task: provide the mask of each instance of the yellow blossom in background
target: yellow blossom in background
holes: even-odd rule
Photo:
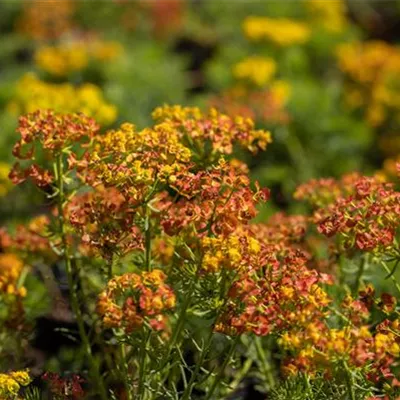
[[[35,54],[35,64],[41,69],[53,75],[60,76],[66,76],[74,72],[83,70],[87,67],[89,60],[87,52],[85,48],[82,44],[78,44],[70,46],[45,46],[38,49]]]
[[[337,55],[339,67],[348,77],[350,82],[346,86],[346,101],[349,106],[353,108],[365,107],[366,117],[370,124],[375,127],[380,126],[392,116],[398,119],[398,110],[400,106],[400,51],[398,47],[379,41],[368,41],[366,42],[358,42],[346,43],[339,46],[337,50]]]
[[[254,57],[249,57],[238,63],[234,65],[233,70],[233,76],[237,79],[245,80],[257,86],[262,87],[271,80],[276,71],[276,64],[274,60],[270,58],[265,57],[253,56]]]
[[[307,24],[289,19],[283,18],[273,18],[253,16],[248,16],[243,23],[243,29],[246,36],[249,40],[255,41],[268,40],[282,47],[305,43],[310,39],[311,31]]]
[[[90,47],[90,53],[92,57],[96,60],[103,61],[109,61],[114,59],[120,56],[123,52],[123,46],[119,42],[113,41],[94,41]]]
[[[84,70],[88,66],[90,61],[99,61],[103,62],[112,60],[119,56],[122,52],[123,48],[121,44],[113,41],[108,42],[106,41],[94,40],[92,41],[84,41],[73,43],[67,43],[54,46],[44,46],[38,49],[35,54],[35,61],[37,66],[41,69],[55,76],[64,77],[75,72]]]
[[[84,84],[78,87],[66,83],[62,84],[47,83],[40,80],[34,75],[26,73],[16,85],[15,95],[13,99],[8,105],[8,111],[17,115],[32,112],[41,109],[52,109],[59,112],[69,113],[82,112],[88,116],[95,118],[101,124],[108,125],[115,121],[117,114],[117,110],[115,106],[106,102],[100,88],[92,84]]]
[[[28,371],[16,371],[5,374],[5,373],[0,374],[0,399],[15,399],[22,385],[23,386],[27,386],[31,381]]]
[[[282,106],[286,105],[291,95],[291,85],[287,81],[281,80],[276,80],[271,83],[270,88],[271,94],[274,100],[274,102],[280,106]]]
[[[0,162],[0,197],[3,197],[12,189],[13,185],[11,181],[8,177],[8,175],[11,169],[10,165],[6,163],[2,162]]]
[[[316,23],[321,25],[327,30],[334,32],[340,32],[346,27],[347,23],[347,8],[346,4],[344,0],[305,0],[305,5],[307,10],[310,15],[311,19]]]
[[[7,295],[12,295],[24,297],[26,294],[26,289],[23,287],[18,287],[18,281],[24,267],[24,264],[21,259],[14,254],[10,253],[2,253],[0,256],[0,293]]]

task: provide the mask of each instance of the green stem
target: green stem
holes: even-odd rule
[[[274,377],[272,373],[272,369],[269,362],[261,343],[261,338],[257,336],[254,340],[255,342],[256,350],[259,358],[261,362],[261,370],[266,379],[267,382],[269,386],[269,390],[275,386],[275,381]]]
[[[120,356],[120,361],[122,368],[122,377],[121,377],[125,387],[126,395],[126,399],[128,400],[132,400],[131,391],[129,383],[129,374],[126,356],[125,346],[123,342],[119,344]]]
[[[146,366],[146,356],[147,344],[149,340],[151,333],[150,329],[145,338],[145,333],[143,333],[141,349],[140,348],[139,361],[139,373],[138,394],[138,399],[141,400],[144,398],[145,394],[144,378],[145,374]]]
[[[357,294],[359,290],[361,284],[363,273],[364,273],[367,262],[367,255],[363,255],[362,257],[361,255],[360,263],[357,274],[355,283],[354,290],[355,294]]]
[[[195,382],[199,373],[201,368],[203,365],[205,358],[208,353],[213,337],[213,327],[211,327],[209,334],[206,340],[200,353],[200,357],[196,364],[195,369],[192,374],[187,386],[182,395],[181,400],[189,400],[191,395],[191,393],[195,385]]]
[[[150,209],[146,203],[145,208],[145,259],[145,270],[150,272],[151,268],[151,239],[150,218]]]
[[[388,274],[391,274],[390,277],[399,293],[400,293],[400,286],[398,282],[397,281],[396,277],[392,274],[390,269],[384,261],[381,261],[381,263],[384,268]]]
[[[356,398],[354,388],[353,376],[346,363],[344,363],[345,372],[345,377],[346,385],[350,400],[356,400]]]
[[[311,385],[310,384],[309,377],[305,374],[303,375],[306,386],[307,392],[310,400],[314,400],[314,396]]]
[[[233,354],[240,339],[240,335],[238,335],[233,341],[228,352],[228,354],[225,359],[219,371],[219,372],[213,381],[209,391],[208,390],[207,396],[205,400],[209,400],[213,394],[216,388],[221,381],[225,372],[225,370],[227,366],[230,361]]]
[[[107,392],[96,362],[94,358],[88,336],[85,330],[83,317],[80,310],[79,301],[75,287],[73,270],[72,272],[71,258],[69,254],[69,247],[65,230],[64,212],[63,208],[65,199],[64,188],[64,177],[62,156],[60,155],[56,159],[57,182],[58,190],[57,203],[58,215],[59,229],[63,251],[71,302],[71,306],[77,322],[79,334],[83,344],[86,355],[88,359],[92,376],[99,390],[100,398],[103,400],[108,400]]]

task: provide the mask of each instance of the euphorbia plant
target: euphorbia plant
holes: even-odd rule
[[[254,129],[251,119],[231,118],[214,110],[204,113],[198,109],[166,106],[154,111],[155,125],[138,132],[134,125],[125,123],[118,130],[101,133],[94,121],[80,114],[64,115],[48,111],[39,111],[21,118],[19,129],[21,137],[13,152],[23,164],[16,164],[10,175],[16,184],[30,179],[47,194],[53,206],[48,216],[38,217],[26,227],[18,227],[14,234],[2,233],[4,249],[48,262],[56,260],[64,268],[68,279],[70,304],[77,323],[84,359],[80,361],[88,367],[86,394],[95,398],[160,399],[220,398],[235,390],[246,375],[256,373],[266,390],[279,396],[280,376],[301,377],[304,399],[312,399],[322,378],[328,378],[347,399],[366,398],[378,393],[394,396],[398,392],[395,366],[400,354],[400,334],[395,297],[385,293],[378,295],[364,280],[364,264],[360,267],[355,284],[347,287],[341,273],[337,277],[331,260],[347,263],[358,250],[375,257],[396,257],[395,235],[398,194],[393,187],[369,178],[354,175],[339,182],[325,180],[300,187],[297,196],[311,198],[319,208],[312,218],[277,214],[264,223],[253,223],[258,204],[268,200],[269,191],[250,181],[247,165],[231,157],[236,145],[253,152],[265,149],[270,140],[269,132]],[[322,234],[339,235],[339,243],[327,243],[328,258],[318,259],[313,248],[317,239],[311,228],[315,222]],[[60,390],[69,390],[70,382],[60,377],[55,382],[67,382]],[[43,165],[32,163],[38,153]],[[279,352],[280,360],[273,357],[272,348]]]

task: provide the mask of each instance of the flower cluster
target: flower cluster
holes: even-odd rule
[[[311,31],[307,24],[293,20],[282,18],[273,19],[273,18],[253,16],[248,16],[243,23],[243,29],[246,36],[249,40],[256,41],[267,40],[277,45],[284,47],[293,45],[305,43],[310,39]]]
[[[262,130],[258,130],[254,129],[254,121],[239,116],[231,117],[220,113],[215,109],[210,109],[208,113],[203,113],[197,108],[193,108],[177,106],[164,106],[156,109],[153,113],[153,118],[162,126],[165,124],[179,131],[181,138],[193,147],[202,145],[204,153],[205,147],[210,141],[211,147],[211,154],[217,153],[222,154],[231,154],[235,143],[248,150],[255,153],[259,150],[265,150],[267,145],[271,142],[271,137],[269,132]]]
[[[354,185],[361,177],[361,175],[357,173],[352,173],[345,175],[338,180],[331,178],[312,179],[305,183],[300,185],[296,190],[294,197],[299,200],[304,200],[311,204],[315,208],[323,207],[334,203],[337,199],[354,193]]]
[[[6,400],[9,399],[15,399],[17,396],[21,387],[28,386],[31,381],[28,371],[13,371],[15,372],[4,373],[0,374],[0,394],[1,398]]]
[[[48,160],[55,160],[58,155],[66,148],[74,145],[80,142],[90,141],[99,128],[93,119],[87,117],[82,114],[57,114],[50,110],[46,111],[38,110],[38,111],[28,114],[19,118],[19,125],[17,130],[20,134],[21,138],[15,145],[13,149],[13,155],[20,160],[33,160],[35,157],[35,150],[44,151]],[[30,178],[34,181],[37,186],[44,187],[50,184],[54,179],[52,172],[41,167],[35,164],[31,164],[23,169],[18,161],[14,166],[9,175],[14,184],[18,184]]]
[[[207,273],[219,272],[223,270],[240,272],[245,269],[249,269],[259,261],[259,257],[257,257],[261,251],[261,244],[254,238],[243,235],[232,234],[227,238],[223,236],[211,237],[202,238],[201,247],[203,255],[202,257],[201,270]]]
[[[180,142],[180,133],[167,124],[162,124],[137,132],[132,124],[124,123],[118,131],[111,131],[102,136],[96,138],[93,145],[93,151],[87,153],[82,161],[76,160],[70,160],[70,164],[77,163],[78,171],[84,172],[86,182],[93,186],[103,185],[107,187],[116,187],[130,204],[132,206],[138,206],[149,200],[158,183],[175,182],[178,173],[187,169],[190,163],[191,151]]]
[[[321,26],[325,29],[329,31],[336,32],[341,32],[345,28],[348,23],[346,14],[347,10],[346,2],[343,0],[332,0],[328,1],[318,0],[306,0],[305,3],[306,8],[311,17],[312,21]]]
[[[17,84],[14,97],[7,107],[9,112],[17,115],[36,111],[39,109],[51,109],[57,112],[66,113],[70,113],[81,112],[96,119],[101,124],[108,125],[115,121],[117,115],[117,111],[115,106],[106,102],[100,88],[92,84],[87,83],[77,87],[67,83],[61,84],[47,83],[38,79],[35,75],[29,74],[23,76]]]
[[[35,61],[37,66],[44,71],[52,75],[59,77],[65,77],[73,73],[84,70],[89,64],[89,62],[95,62],[99,61],[104,62],[112,60],[119,56],[122,52],[122,46],[117,42],[111,42],[96,40],[85,42],[73,42],[69,44],[65,44],[54,46],[44,46],[39,48],[35,54]]]
[[[242,80],[258,87],[262,87],[266,84],[271,81],[276,71],[276,64],[274,60],[270,58],[257,56],[252,56],[254,57],[249,57],[241,61],[234,65],[233,70],[233,74],[236,79]]]
[[[373,300],[374,293],[368,287],[360,292],[359,300],[347,296],[340,307],[341,317],[345,323],[337,327],[331,327],[330,316],[326,314],[325,319],[317,320],[311,323],[304,330],[293,329],[284,333],[279,340],[279,344],[289,353],[283,368],[286,374],[306,373],[308,376],[315,377],[317,373],[321,373],[326,377],[332,376],[336,368],[347,368],[352,370],[356,369],[363,372],[368,380],[376,384],[388,382],[392,388],[399,385],[393,368],[396,364],[400,356],[399,319],[385,319],[374,328],[367,324],[370,314],[370,310]],[[384,300],[384,308],[389,304],[386,313],[393,312],[393,296],[383,294],[381,298],[390,300]]]
[[[351,80],[348,86],[347,97],[347,101],[353,108],[365,107],[368,121],[374,126],[380,126],[391,117],[391,114],[396,115],[395,113],[400,103],[399,81],[398,77],[400,69],[400,52],[398,48],[384,42],[376,41],[369,41],[365,42],[356,42],[344,44],[338,47],[337,54],[339,66],[348,76]]]
[[[120,328],[124,329],[126,333],[130,333],[141,328],[145,324],[149,324],[151,328],[157,331],[163,331],[167,329],[167,324],[168,320],[167,313],[175,307],[175,295],[171,288],[165,283],[166,279],[166,275],[160,270],[157,269],[150,272],[142,272],[141,274],[129,273],[115,277],[109,281],[105,290],[98,296],[97,311],[102,319],[103,323],[106,328]]]
[[[98,186],[94,191],[88,192],[74,196],[67,206],[66,213],[72,226],[76,231],[81,239],[83,245],[88,247],[88,250],[95,250],[100,253],[103,258],[111,261],[114,253],[122,255],[134,249],[143,249],[143,240],[139,230],[135,224],[135,213],[130,209],[130,205],[118,190],[112,187],[107,189]]]
[[[18,285],[19,278],[24,267],[24,264],[21,259],[14,254],[10,253],[0,253],[0,293],[3,293],[5,295],[9,295],[23,297],[26,295],[26,288]]]
[[[0,244],[3,249],[20,254],[24,255],[25,258],[34,257],[39,257],[48,260],[54,259],[55,255],[51,247],[49,233],[50,218],[46,215],[40,215],[30,220],[27,224],[17,225],[14,232],[10,233],[4,229],[0,229]]]
[[[229,291],[227,305],[216,326],[216,330],[231,334],[240,334],[246,332],[252,332],[258,335],[280,334],[297,326],[301,331],[312,322],[325,316],[326,308],[331,302],[326,292],[322,289],[321,284],[330,282],[328,277],[308,268],[306,264],[308,259],[300,252],[287,250],[285,257],[279,258],[274,255],[274,249],[266,259],[265,265],[260,265],[258,270],[243,275],[234,283]]]
[[[74,0],[58,0],[57,2],[51,1],[32,0],[24,3],[23,13],[17,21],[16,29],[20,32],[34,39],[39,40],[56,39],[69,32],[73,29],[74,25],[73,21],[73,17],[76,10],[76,4]]]
[[[257,215],[256,205],[267,200],[269,196],[269,190],[256,187],[255,191],[251,188],[248,175],[240,169],[243,164],[230,163],[221,159],[218,165],[208,170],[203,170],[191,175],[179,176],[173,187],[180,197],[178,200],[166,193],[160,198],[157,207],[160,211],[161,226],[168,235],[175,235],[183,230],[192,236],[193,230],[199,234],[212,233],[216,235],[229,235],[239,227],[246,225]]]
[[[4,196],[9,192],[12,187],[12,184],[8,178],[9,173],[11,168],[9,164],[1,162],[0,163],[0,198]]]
[[[351,192],[337,197],[333,203],[316,211],[314,215],[314,220],[320,232],[329,237],[338,235],[344,248],[348,250],[355,249],[366,251],[379,251],[388,250],[392,245],[396,231],[399,225],[398,216],[400,209],[400,193],[395,191],[392,184],[379,182],[376,178],[361,177],[353,183]]]
[[[287,124],[289,121],[289,115],[285,108],[290,97],[291,87],[287,82],[280,80],[273,80],[267,89],[250,91],[246,88],[238,86],[226,91],[219,95],[211,98],[211,106],[216,108],[229,115],[239,115],[259,121],[263,123],[276,124]]]
[[[85,381],[78,375],[74,374],[69,378],[65,378],[61,377],[56,373],[46,372],[42,377],[43,380],[49,383],[51,393],[58,399],[73,400],[78,400],[84,398],[85,394],[81,384]]]

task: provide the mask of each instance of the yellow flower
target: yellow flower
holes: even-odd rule
[[[348,104],[352,107],[363,107],[366,111],[366,117],[369,123],[374,127],[382,125],[392,115],[398,115],[397,111],[400,106],[400,82],[399,78],[400,68],[400,51],[397,47],[381,41],[369,41],[365,42],[353,42],[340,45],[337,49],[337,55],[339,67],[348,77],[350,82],[346,86],[346,99]]]
[[[109,61],[117,57],[122,53],[123,49],[122,45],[117,42],[92,41],[87,42],[83,42],[70,43],[53,46],[45,46],[38,49],[35,54],[35,64],[41,69],[54,76],[65,77],[72,73],[84,70],[88,66],[90,61]]]
[[[45,46],[38,49],[35,54],[35,64],[41,69],[55,76],[67,76],[73,72],[80,71],[86,68],[89,62],[89,58],[85,47],[81,44],[71,44],[73,45],[55,46]]]
[[[248,39],[253,41],[268,40],[282,47],[298,44],[303,44],[309,40],[311,33],[310,28],[304,23],[284,18],[279,18],[275,19],[266,17],[248,16],[243,23],[243,29],[245,34]]]
[[[346,15],[347,9],[345,1],[341,0],[305,0],[306,8],[310,15],[313,21],[323,26],[327,30],[335,32],[339,32],[343,30],[347,24],[347,20]]]
[[[7,108],[9,112],[17,114],[23,114],[35,111],[39,109],[52,109],[57,112],[69,113],[82,112],[88,116],[93,117],[101,124],[108,125],[115,121],[117,114],[117,110],[115,106],[106,102],[100,88],[92,84],[87,83],[77,87],[67,83],[61,84],[48,83],[40,80],[33,74],[25,74],[17,83],[14,98]]]
[[[26,294],[26,289],[22,287],[17,287],[19,278],[24,267],[22,260],[14,254],[10,253],[2,253],[0,256],[0,292],[9,295],[14,295],[24,297]]]
[[[8,177],[9,171],[10,173],[11,168],[8,164],[1,162],[0,163],[0,197],[4,196],[12,189],[13,185],[11,181]]]
[[[234,77],[238,79],[245,80],[257,86],[262,87],[271,80],[276,71],[276,64],[274,60],[270,58],[254,56],[253,57],[249,57],[238,63],[233,67],[233,73]]]
[[[270,91],[273,98],[276,103],[280,106],[285,106],[288,101],[290,97],[291,93],[291,87],[289,83],[283,80],[277,80],[273,81],[270,87]]]
[[[31,381],[28,371],[14,371],[16,372],[11,372],[7,374],[0,374],[0,393],[1,399],[13,399],[17,396],[21,386],[27,386]]]

